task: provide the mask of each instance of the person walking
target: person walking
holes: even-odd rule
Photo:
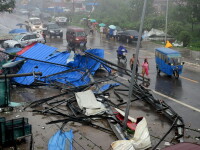
[[[133,69],[134,62],[135,60],[135,54],[133,54],[131,59],[130,60],[129,65],[130,63],[131,72]],[[139,60],[137,60],[136,69],[136,73],[138,73]]]
[[[100,28],[100,37],[101,39],[103,34],[104,28],[102,25]]]
[[[143,63],[142,66],[142,75],[144,78],[145,73],[146,75],[149,79],[149,64],[147,58],[145,58]]]
[[[116,28],[113,32],[114,41],[116,38],[117,32]]]

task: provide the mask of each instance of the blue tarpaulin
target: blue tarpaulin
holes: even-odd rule
[[[24,33],[28,32],[24,29],[18,28],[20,29],[14,29],[8,32],[11,34],[12,33]]]
[[[76,87],[88,84],[90,81],[89,74],[94,74],[97,69],[101,66],[101,63],[84,55],[82,55],[76,54],[74,60],[75,61],[70,62],[67,64],[67,59],[69,58],[70,54],[71,53],[66,52],[62,52],[54,51],[57,49],[52,47],[38,43],[32,47],[24,53],[21,56],[49,62],[55,63],[63,65],[67,65],[67,66],[63,66],[46,63],[33,60],[27,60],[21,68],[18,73],[18,74],[25,73],[29,73],[34,71],[37,72],[42,72],[42,76],[41,77],[37,77],[37,79],[46,83],[57,82],[58,82],[72,86],[76,86]],[[25,77],[17,77],[13,78],[15,82],[16,82],[20,84],[29,85],[33,83],[35,79],[35,77],[31,76],[27,76]],[[87,52],[102,58],[104,58],[104,50],[100,49],[89,49],[91,50],[87,50]],[[58,74],[56,75],[52,75],[54,74],[72,69],[72,68],[76,68],[78,70],[74,71],[70,71],[67,73]],[[110,71],[111,70],[103,65],[102,66],[106,68],[106,70]],[[22,58],[20,58],[15,59],[18,60]],[[89,69],[89,73],[88,72]]]
[[[50,139],[48,145],[48,150],[73,150],[73,131],[71,130],[67,132],[63,132],[60,130],[54,134]]]

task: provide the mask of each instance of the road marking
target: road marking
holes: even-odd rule
[[[177,100],[168,96],[158,92],[154,90],[152,90],[153,92],[163,97],[168,98],[168,99],[180,104],[184,106],[189,108],[198,112],[200,112],[200,109],[199,109],[187,104]]]
[[[104,53],[110,54],[112,53],[106,52]]]
[[[182,78],[195,83],[199,83],[199,82],[185,77],[181,76],[179,77]]]
[[[198,64],[187,62],[185,60],[185,63],[191,65],[199,67],[200,65]]]

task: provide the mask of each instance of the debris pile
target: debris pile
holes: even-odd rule
[[[26,85],[29,87],[30,85],[41,86],[51,85],[62,89],[62,93],[60,94],[33,101],[24,107],[24,111],[28,109],[34,113],[49,116],[55,116],[53,121],[46,122],[46,124],[54,124],[61,123],[62,125],[60,129],[49,141],[49,149],[52,149],[57,146],[55,140],[61,139],[58,141],[65,141],[66,136],[69,139],[68,144],[58,144],[64,149],[66,145],[71,148],[73,136],[71,130],[67,133],[63,131],[64,126],[70,122],[77,122],[81,124],[86,125],[110,134],[115,134],[119,141],[113,142],[111,145],[114,150],[131,148],[132,149],[146,149],[152,146],[146,120],[145,117],[132,118],[130,115],[128,118],[128,122],[124,124],[124,118],[125,114],[121,107],[127,104],[125,97],[128,97],[129,87],[129,79],[131,76],[131,71],[104,59],[104,50],[100,49],[91,49],[79,54],[64,52],[57,52],[55,48],[38,43],[37,43],[23,49],[19,52],[15,62],[19,61],[24,63],[16,74],[21,74],[33,72],[33,76],[14,77],[12,81],[20,85]],[[176,129],[176,139],[182,142],[184,133],[184,123],[181,117],[169,106],[163,101],[154,98],[151,90],[147,88],[150,84],[150,80],[137,74],[134,82],[131,102],[138,101],[143,101],[151,105],[159,114],[163,114],[172,122],[172,126],[168,132],[160,140],[158,144],[153,148],[156,148],[172,129]],[[112,74],[111,69],[125,75],[127,79],[125,82],[116,75]],[[95,77],[95,72],[102,68],[106,75],[99,77]],[[105,121],[111,126],[109,128],[102,124],[101,121]],[[114,95],[117,102],[112,100],[110,95]],[[36,75],[35,72],[42,72],[41,76]],[[122,128],[125,124],[126,128]]]

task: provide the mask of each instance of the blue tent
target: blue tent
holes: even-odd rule
[[[28,32],[24,29],[18,28],[20,29],[14,29],[8,32],[11,34],[16,33],[24,33]]]

